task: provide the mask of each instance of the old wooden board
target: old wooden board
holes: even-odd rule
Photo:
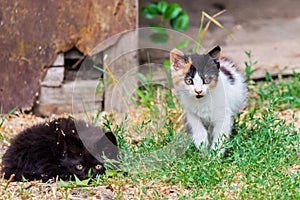
[[[64,0],[60,1],[51,0],[39,1],[17,1],[4,0],[0,2],[0,66],[1,70],[0,77],[0,105],[5,113],[15,106],[25,109],[32,107],[39,91],[41,81],[45,72],[44,68],[52,65],[55,60],[57,53],[64,52],[74,47],[80,50],[83,54],[87,55],[97,44],[109,37],[120,32],[136,28],[137,4],[137,0],[115,0],[111,1],[99,0],[73,1]]]
[[[56,114],[71,113],[69,114],[83,113],[92,110],[97,110],[102,108],[103,97],[103,93],[97,93],[96,89],[100,81],[94,80],[78,80],[76,81],[66,82],[60,87],[49,87],[41,86],[41,93],[40,98],[35,108],[35,113],[39,115],[46,116],[50,116],[54,113]]]

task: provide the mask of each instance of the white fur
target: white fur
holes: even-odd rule
[[[235,79],[233,86],[228,77],[220,70],[217,83],[215,87],[211,89],[204,84],[196,72],[194,79],[194,85],[178,84],[174,86],[178,93],[182,104],[186,111],[187,121],[190,127],[195,145],[200,149],[202,143],[202,147],[215,149],[221,146],[224,141],[221,136],[224,135],[226,140],[229,137],[232,126],[232,118],[239,110],[243,104],[246,98],[246,86],[244,78],[242,74],[238,72],[231,62],[227,60],[220,59],[220,65],[230,71]],[[204,97],[196,99],[194,89],[201,90],[206,93]],[[176,76],[176,71],[172,69],[172,75]],[[220,153],[224,153],[225,149],[222,149]]]

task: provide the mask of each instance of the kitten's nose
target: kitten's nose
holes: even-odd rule
[[[194,89],[194,92],[199,95],[202,93],[202,90],[198,90]]]

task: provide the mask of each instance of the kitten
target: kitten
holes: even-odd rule
[[[44,181],[57,177],[66,180],[74,174],[80,179],[86,179],[90,176],[94,177],[98,174],[103,174],[105,171],[104,163],[100,156],[101,152],[111,159],[116,159],[118,151],[116,138],[111,132],[105,133],[101,130],[82,121],[74,120],[70,118],[60,118],[47,123],[39,124],[24,130],[13,139],[10,146],[3,156],[2,165],[2,173],[7,180],[14,173],[14,181],[21,181],[23,177],[28,180],[37,180],[41,179]],[[96,159],[93,155],[100,155]]]
[[[177,49],[173,49],[170,54],[171,67],[171,71],[174,87],[179,95],[182,104],[185,109],[188,128],[190,129],[195,145],[200,149],[216,149],[223,145],[224,140],[228,139],[232,128],[232,118],[239,110],[243,104],[246,98],[246,85],[244,77],[232,61],[224,57],[220,57],[221,48],[218,45],[207,54],[194,54],[186,55]],[[224,147],[220,153],[225,153]]]

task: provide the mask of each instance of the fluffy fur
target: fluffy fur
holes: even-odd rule
[[[10,146],[4,155],[2,161],[2,173],[4,173],[4,178],[8,179],[14,173],[14,181],[20,181],[23,177],[28,180],[37,180],[41,179],[45,181],[52,178],[58,177],[65,180],[74,174],[81,179],[86,179],[89,175],[94,176],[105,172],[104,163],[99,154],[104,153],[111,158],[116,159],[118,150],[115,136],[111,133],[105,133],[101,130],[82,121],[75,121],[69,118],[60,118],[47,123],[36,125],[23,131],[12,140]]]
[[[174,86],[179,95],[182,104],[186,112],[186,119],[195,144],[198,148],[213,149],[219,148],[229,136],[232,128],[232,118],[239,110],[243,104],[246,98],[246,83],[243,75],[237,68],[233,62],[227,58],[220,56],[221,48],[217,46],[207,54],[196,54],[186,55],[177,49],[173,49],[170,54],[171,70]],[[224,153],[225,149],[222,149],[220,153]]]

